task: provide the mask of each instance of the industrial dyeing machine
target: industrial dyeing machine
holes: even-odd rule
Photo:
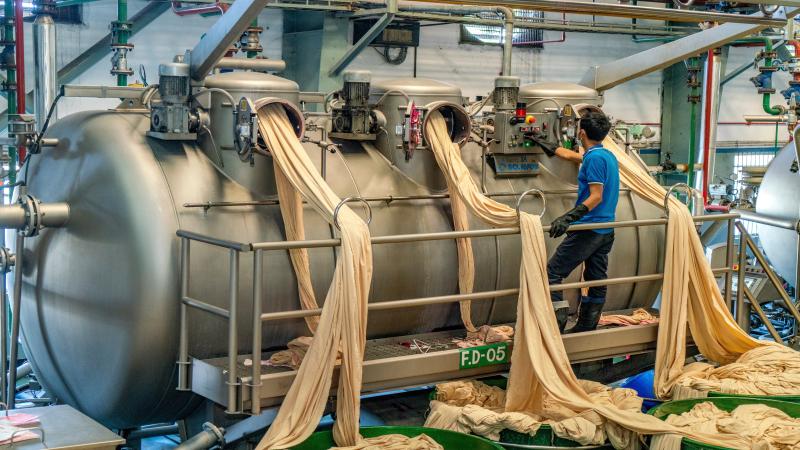
[[[321,103],[331,111],[315,113],[300,109],[311,99],[291,80],[255,72],[209,73],[228,45],[230,36],[239,35],[264,4],[238,0],[191,53],[161,65],[158,89],[63,86],[62,95],[123,98],[118,109],[76,113],[51,124],[25,169],[27,188],[19,204],[3,207],[0,223],[27,232],[18,252],[22,338],[32,365],[44,385],[58,398],[111,428],[124,429],[188,417],[202,397],[233,414],[258,411],[281,401],[295,374],[290,369],[262,368],[258,362],[294,338],[308,334],[299,306],[297,286],[286,249],[307,246],[316,296],[321,302],[330,282],[336,256],[337,230],[310,210],[305,213],[306,243],[287,244],[276,196],[272,161],[264,154],[254,120],[253,101],[269,96],[284,103],[308,152],[334,191],[369,220],[375,254],[364,378],[364,392],[423,384],[508,370],[506,364],[462,368],[452,338],[464,336],[458,312],[457,256],[446,186],[421,130],[429,111],[442,111],[474,177],[490,197],[528,211],[542,211],[545,224],[575,204],[577,166],[545,156],[538,143],[568,140],[576,123],[569,104],[603,105],[602,90],[747,32],[747,24],[722,25],[705,37],[689,36],[689,43],[669,55],[642,53],[646,65],[594,68],[583,85],[544,82],[520,86],[518,78],[497,78],[490,108],[471,117],[459,87],[427,79],[371,80],[368,73],[349,72],[339,93]],[[611,258],[608,310],[651,306],[658,293],[663,254],[663,211],[622,190],[616,218],[622,223]],[[488,230],[475,220],[471,224],[476,266],[473,319],[476,324],[514,322],[518,282],[519,238],[515,229]],[[657,326],[647,325],[565,336],[566,347],[573,361],[585,361],[653,350]],[[426,343],[427,351],[401,344],[411,340]],[[579,288],[565,284],[574,303]],[[549,251],[558,243],[548,239]]]

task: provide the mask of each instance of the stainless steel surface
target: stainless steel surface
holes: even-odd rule
[[[229,250],[229,303],[228,330],[228,388],[229,402],[227,403],[226,414],[234,414],[239,412],[235,402],[236,394],[239,384],[237,370],[238,344],[239,339],[238,334],[239,280],[239,252],[233,250]],[[230,399],[234,400],[232,403]]]
[[[286,68],[286,63],[282,60],[278,60],[258,58],[242,58],[224,57],[219,60],[215,66],[217,68],[221,68],[245,70],[251,70],[257,72],[283,72]]]
[[[261,367],[260,360],[262,353],[262,332],[263,324],[261,318],[261,313],[263,298],[263,252],[258,250],[253,253],[254,262],[253,260],[253,292],[252,325],[253,329],[252,348],[252,366],[250,388],[251,386],[251,399],[257,399],[252,402],[251,411],[254,416],[261,413],[260,403]]]
[[[385,338],[369,339],[366,343],[362,393],[423,385],[444,380],[469,378],[508,370],[508,365],[497,365],[459,371],[459,350],[452,340],[465,337],[463,330],[455,330],[395,336]],[[654,324],[636,326],[602,329],[593,332],[572,334],[562,336],[570,360],[575,363],[640,353],[655,349],[658,327]],[[192,374],[195,392],[218,403],[226,401],[225,383],[227,360],[222,358],[204,360],[196,359],[192,360]],[[262,375],[261,404],[265,406],[279,404],[292,382],[297,372],[282,368],[264,367]],[[415,340],[434,346],[427,354],[401,344]],[[239,407],[247,409],[251,402],[250,391],[242,388]],[[250,357],[242,355],[238,360],[240,369],[244,369],[244,359]],[[246,378],[242,382],[252,381]]]
[[[254,205],[273,193],[271,161],[265,156],[251,168],[224,146],[232,143],[229,101],[222,94],[211,93],[197,102],[210,102],[213,140],[202,136],[197,144],[154,140],[144,137],[150,122],[144,113],[117,111],[84,112],[68,116],[52,124],[46,136],[61,139],[58,152],[45,152],[30,161],[29,190],[45,203],[66,202],[74,215],[63,229],[44,229],[38,237],[26,240],[22,311],[23,342],[36,372],[54,395],[110,427],[123,428],[184,417],[195,406],[188,394],[174,390],[182,369],[174,364],[182,356],[205,359],[227,356],[229,340],[225,319],[193,308],[185,312],[185,328],[181,328],[181,299],[196,300],[223,310],[229,308],[228,250],[252,251],[247,242],[286,244],[279,205]],[[327,157],[327,180],[338,197],[404,198],[409,200],[374,202],[371,229],[375,239],[396,240],[397,236],[452,232],[452,219],[442,180],[430,151],[418,150],[412,159],[416,171],[407,168],[396,148],[379,139],[376,143],[335,140],[342,147]],[[375,246],[371,302],[444,296],[458,293],[457,251],[452,236],[435,240]],[[663,211],[622,190],[617,215],[618,221],[653,220],[653,226],[619,228],[608,275],[614,279],[662,272]],[[518,288],[519,240],[515,229],[494,231],[473,219],[470,224],[476,258],[476,292]],[[559,175],[544,155],[541,174],[532,178],[498,179],[487,169],[487,192],[517,194],[494,197],[513,207],[518,194],[533,187],[546,192],[548,208],[542,222],[548,223],[575,204],[575,167]],[[439,304],[402,309],[372,311],[367,330],[370,339],[419,333],[460,325],[457,304]],[[372,103],[383,97],[382,110],[397,117],[408,96],[420,106],[439,101],[462,102],[459,88],[426,80],[373,82]],[[286,251],[263,254],[263,314],[299,308],[296,280]],[[204,86],[226,89],[234,98],[280,96],[296,103],[299,94],[294,83],[264,74],[236,72],[208,77]],[[252,357],[253,259],[246,257],[240,260],[236,319],[241,327],[236,337],[239,353]],[[608,309],[650,306],[660,287],[659,280],[609,287]],[[490,302],[475,302],[472,319],[477,323],[512,323],[516,314],[516,297],[510,294]],[[333,273],[335,248],[309,249],[313,287],[321,303]],[[303,319],[275,322],[263,328],[262,348],[276,348],[307,332]],[[306,239],[335,245],[330,224],[305,205]],[[479,145],[467,142],[461,154],[477,181],[484,166]],[[185,207],[184,203],[229,202],[230,206],[209,209]],[[539,198],[526,197],[521,208],[537,212],[542,206]],[[319,148],[310,142],[305,147],[315,164],[320,165]],[[182,293],[181,254],[185,254],[188,281]],[[214,145],[235,158],[220,165]],[[180,251],[180,237],[192,237],[191,251]],[[202,383],[192,366],[191,388],[200,390]],[[251,396],[251,386],[238,385],[239,396]],[[187,349],[179,351],[180,335],[189,336]],[[548,250],[553,252],[559,240],[547,240]],[[260,391],[283,388],[266,382]],[[366,208],[355,203],[350,206],[363,215]],[[575,303],[577,289],[564,293]],[[577,271],[566,282],[579,281]],[[408,366],[397,374],[420,369]],[[238,377],[252,377],[250,368]]]
[[[788,143],[774,158],[768,167],[760,186],[756,203],[756,215],[742,213],[742,219],[758,223],[756,228],[760,243],[766,256],[778,274],[788,280],[795,280],[798,258],[798,220],[800,220],[800,175],[792,169],[796,156],[794,143]]]
[[[741,220],[783,229],[787,230],[791,230],[797,233],[800,233],[800,221],[797,220],[785,219],[756,212],[749,210],[742,210],[736,209],[731,211],[740,215]]]
[[[581,84],[602,92],[630,80],[658,70],[684,60],[689,56],[693,56],[731,41],[754,34],[768,27],[769,25],[755,25],[743,23],[727,23],[669,42],[621,59],[590,68],[582,79]],[[773,16],[785,22],[786,17],[792,17],[800,10],[793,8],[784,13],[783,10]],[[665,11],[659,20],[667,20],[668,15],[667,11],[685,11],[673,9]],[[756,13],[750,16],[738,16],[743,17],[761,18],[762,13]]]
[[[34,58],[34,111],[37,130],[41,130],[49,109],[56,97],[58,89],[57,81],[56,40],[56,32],[55,23],[49,14],[38,14],[32,26]],[[57,117],[55,111],[53,116]]]
[[[777,115],[743,115],[744,120],[749,123],[784,123],[788,121],[788,116],[783,114]],[[749,64],[748,68],[752,68],[752,64]]]
[[[209,113],[211,122],[205,133],[200,133],[200,141],[204,150],[208,156],[222,171],[239,184],[262,196],[276,195],[272,160],[258,153],[253,155],[253,165],[243,164],[235,148],[233,132],[234,126],[233,107],[223,94],[212,92],[210,96],[210,106]],[[294,104],[299,104],[299,88],[296,82],[268,74],[253,72],[232,72],[213,75],[206,78],[204,84],[205,88],[224,89],[237,101],[244,96],[253,100],[265,97],[272,97],[284,99]],[[223,160],[218,161],[220,153]]]
[[[212,26],[190,53],[190,60],[192,79],[200,81],[206,77],[214,66],[228,50],[233,42],[237,39],[258,16],[267,4],[269,0],[236,0],[226,12]]]
[[[119,86],[103,86],[81,85],[69,85],[65,84],[61,88],[65,97],[92,98],[108,98],[131,99],[140,99],[147,88],[141,87]]]
[[[512,55],[513,47],[514,25],[514,13],[512,9],[506,7],[498,6],[497,11],[503,16],[504,28],[503,50],[502,59],[502,68],[501,75],[508,76],[512,75]]]
[[[734,232],[735,226],[734,219],[728,219],[727,223],[726,246],[726,266],[732,268],[734,267],[735,248],[734,245]],[[732,297],[732,285],[734,273],[732,271],[725,274],[725,292],[724,290],[725,301],[729,312],[733,312]]]
[[[600,3],[585,1],[563,0],[469,0],[466,4],[488,6],[505,6],[510,8],[560,13],[571,13],[598,16],[620,17],[682,22],[703,22],[760,24],[765,27],[782,27],[785,23],[777,12],[772,19],[763,17],[760,13],[756,16],[676,9],[657,7],[636,6],[624,4]],[[423,0],[427,3],[463,4],[454,0]]]
[[[39,440],[22,441],[14,444],[11,448],[22,450],[59,449],[68,450],[112,450],[125,443],[125,439],[110,431],[80,412],[67,405],[58,405],[43,407],[26,408],[18,412],[35,415],[39,418],[40,428],[44,430],[45,438],[44,444]]]

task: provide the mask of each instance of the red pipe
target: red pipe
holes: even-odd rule
[[[788,41],[789,46],[790,44],[794,49],[794,58],[796,59],[800,59],[800,43],[796,40],[792,40]],[[794,73],[793,76],[793,80],[796,81],[800,81],[800,73]]]
[[[708,204],[705,206],[705,210],[709,212],[724,212],[726,213],[730,211],[730,205],[718,205]]]
[[[16,82],[17,110],[18,114],[26,114],[25,100],[26,98],[25,79],[24,36],[23,12],[23,0],[15,0],[15,13],[14,18],[15,38],[16,70]],[[18,159],[20,166],[24,162],[26,155],[26,149],[22,146],[18,146],[18,153],[19,157]]]
[[[705,95],[706,101],[704,107],[704,118],[703,155],[702,161],[703,165],[702,180],[702,192],[704,205],[708,205],[708,180],[709,174],[706,168],[709,160],[710,148],[710,137],[712,106],[711,101],[712,93],[713,77],[714,49],[708,50],[705,86]]]

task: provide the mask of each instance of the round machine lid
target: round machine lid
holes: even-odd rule
[[[371,83],[370,95],[382,95],[389,91],[398,91],[396,95],[402,95],[400,91],[410,96],[435,96],[439,97],[446,96],[452,96],[461,97],[461,90],[459,87],[446,83],[434,80],[419,78],[404,78],[400,79],[382,80]]]
[[[216,74],[206,77],[204,85],[208,88],[220,88],[228,90],[255,92],[299,92],[299,85],[293,81],[280,77],[274,75],[256,72],[235,71]]]

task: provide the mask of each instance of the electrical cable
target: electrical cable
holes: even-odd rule
[[[28,177],[28,171],[26,166],[33,155],[41,151],[41,143],[44,135],[48,128],[58,102],[64,96],[62,89],[50,105],[47,115],[41,129],[33,146],[26,156],[24,161],[20,165],[20,170],[26,169],[22,185],[27,185]]]

